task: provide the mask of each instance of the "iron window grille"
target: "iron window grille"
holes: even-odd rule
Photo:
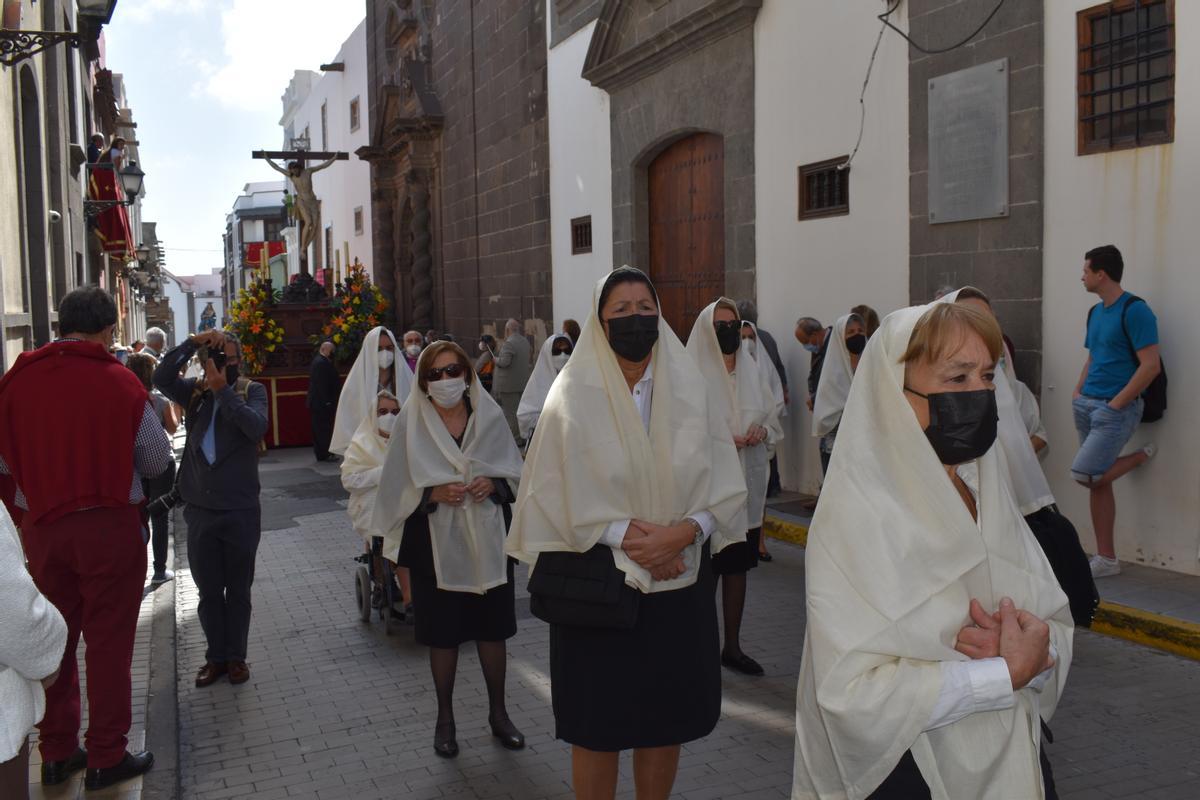
[[[592,253],[592,219],[589,215],[571,220],[571,231],[572,255]]]
[[[360,99],[356,97],[350,103],[349,109],[350,125],[350,131],[354,132],[358,130],[360,126]]]
[[[354,209],[353,215],[355,235],[361,235],[364,231],[364,222],[363,207],[358,207]]]
[[[1078,153],[1082,155],[1172,142],[1174,137],[1175,0],[1116,0],[1078,12]]]
[[[799,167],[799,212],[798,216],[799,220],[849,214],[849,182],[850,168],[839,169],[847,160],[847,156]]]

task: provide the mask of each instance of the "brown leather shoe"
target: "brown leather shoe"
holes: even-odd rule
[[[247,664],[243,661],[232,661],[228,663],[228,672],[230,683],[235,685],[242,684],[248,681],[250,677],[250,672]]]
[[[227,673],[227,665],[223,662],[206,662],[197,675],[195,682],[196,688],[203,688],[211,685],[216,682],[219,678]]]

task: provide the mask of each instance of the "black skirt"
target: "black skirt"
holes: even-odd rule
[[[720,648],[714,595],[714,582],[706,546],[695,585],[683,589],[642,595],[637,624],[632,630],[601,629],[551,625],[550,652],[552,699],[557,738],[589,750],[609,752],[683,744],[706,736],[716,727],[721,707]]]
[[[906,751],[892,772],[874,792],[868,796],[868,800],[921,800],[931,797],[931,792],[910,751]],[[1050,763],[1043,747],[1039,753],[1045,800],[1058,800],[1058,797]]]
[[[747,531],[746,542],[737,542],[726,547],[719,553],[712,557],[712,569],[716,575],[730,575],[744,573],[757,567],[759,562],[759,544],[762,533],[762,528],[758,527]]]
[[[507,582],[480,595],[468,592],[446,591],[437,587],[427,513],[420,509],[406,521],[397,564],[410,568],[414,610],[416,619],[415,638],[418,643],[431,647],[454,648],[471,641],[504,641],[516,634],[514,579],[514,560],[507,560]],[[506,528],[510,517],[508,508],[504,506]]]

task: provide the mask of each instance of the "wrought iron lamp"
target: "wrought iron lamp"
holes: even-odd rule
[[[84,200],[84,214],[86,219],[92,219],[104,212],[117,206],[131,206],[142,192],[145,174],[136,163],[132,161],[118,173],[121,180],[122,187],[128,198],[124,201],[116,200]],[[99,165],[102,169],[104,165]]]

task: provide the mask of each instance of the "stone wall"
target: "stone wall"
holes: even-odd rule
[[[1042,339],[1042,308],[1044,153],[1043,0],[1008,0],[987,27],[969,44],[945,54],[928,56],[910,48],[910,300],[914,303],[928,302],[940,286],[974,285],[988,293],[1006,334],[1015,342],[1018,374],[1035,392],[1040,390]],[[931,225],[928,218],[928,79],[1002,58],[1009,58],[1009,215],[1004,218]],[[995,0],[909,0],[910,37],[928,49],[943,47],[967,35],[995,8]]]
[[[486,325],[502,326],[505,319],[551,319],[551,276],[545,1],[507,0],[472,5],[468,0],[438,3],[439,20],[432,37],[434,87],[445,113],[440,206],[444,326],[456,334],[475,338]]]
[[[597,18],[603,0],[550,0],[550,24],[551,30],[550,47],[553,48]]]

